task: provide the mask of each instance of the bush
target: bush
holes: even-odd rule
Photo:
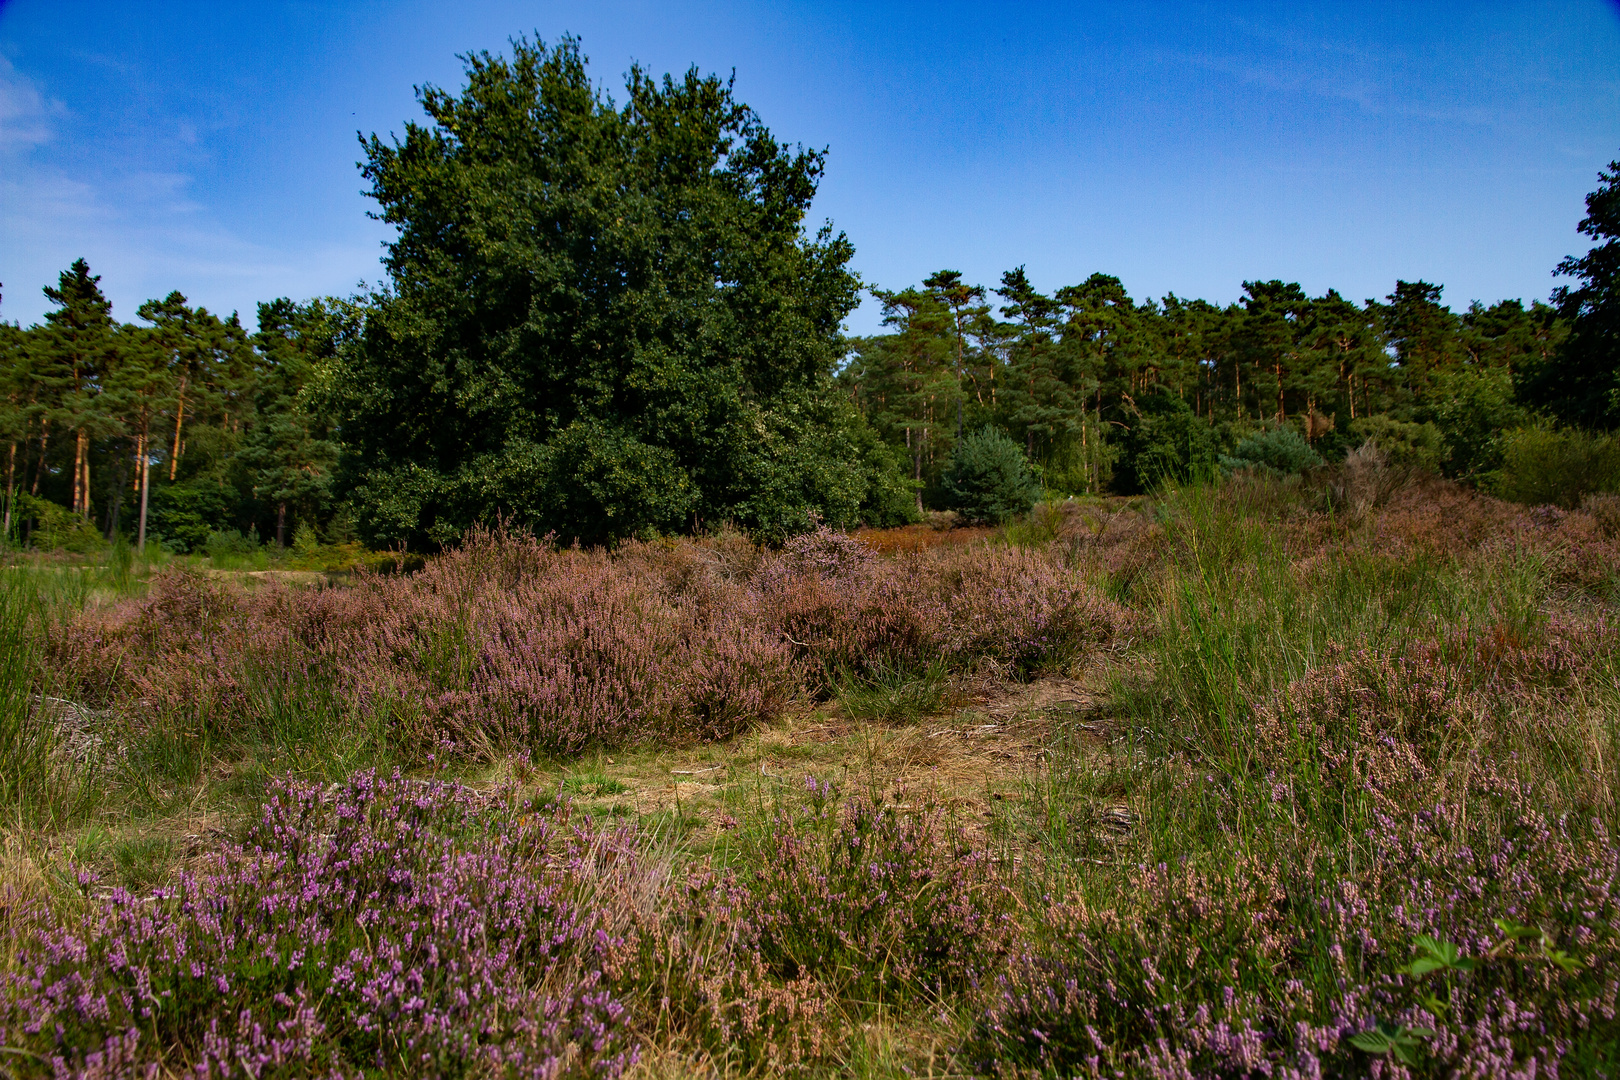
[[[292,543],[293,550],[299,554],[305,556],[312,555],[318,550],[320,543],[319,537],[315,528],[311,523],[305,521],[299,523],[294,532]]]
[[[1432,472],[1438,472],[1445,453],[1444,441],[1440,429],[1431,423],[1409,423],[1381,414],[1353,420],[1349,426],[1351,441],[1358,446],[1370,442],[1382,452],[1388,465],[1398,469],[1419,469]]]
[[[1501,464],[1504,451],[1502,433],[1526,422],[1525,410],[1516,402],[1510,374],[1507,369],[1478,369],[1470,367],[1451,372],[1441,382],[1443,394],[1433,411],[1435,424],[1443,435],[1446,448],[1445,471],[1450,476],[1488,478]]]
[[[1028,511],[1040,495],[1040,485],[1020,446],[996,428],[988,426],[977,432],[969,434],[960,441],[941,480],[950,507],[969,520],[1000,525]]]
[[[210,533],[202,549],[211,558],[226,558],[250,555],[258,550],[259,545],[256,539],[244,536],[239,530],[218,530]]]
[[[1230,456],[1222,455],[1221,464],[1225,469],[1257,468],[1281,475],[1294,475],[1321,464],[1323,459],[1296,429],[1288,426],[1280,426],[1250,436],[1241,441]]]
[[[1499,495],[1510,500],[1533,505],[1551,504],[1573,510],[1588,493],[1620,491],[1620,439],[1573,429],[1557,430],[1545,427],[1516,429],[1502,437],[1504,448],[1501,471],[1495,486]]]
[[[1183,399],[1173,394],[1161,393],[1142,398],[1137,404],[1137,417],[1123,438],[1122,452],[1114,475],[1117,488],[1123,494],[1143,493],[1162,483],[1185,481],[1211,472],[1219,465],[1215,436],[1208,423],[1196,415]]]
[[[205,549],[214,533],[226,527],[230,516],[230,496],[216,484],[206,479],[184,481],[156,488],[152,492],[149,519],[149,534],[159,537],[177,553],[186,553]]]
[[[33,524],[29,536],[29,544],[38,550],[66,551],[78,554],[98,553],[105,544],[98,530],[82,517],[50,501],[19,492],[16,497],[15,518],[19,521],[31,520]]]

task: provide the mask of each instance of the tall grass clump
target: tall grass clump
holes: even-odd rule
[[[1118,673],[1112,692],[1126,736],[1114,774],[1138,819],[1130,836],[1080,849],[1085,856],[1031,883],[1066,900],[1035,906],[1024,953],[1001,977],[966,1052],[988,1072],[1135,1075],[1524,1075],[1528,1069],[1612,1068],[1620,1054],[1614,1011],[1620,980],[1620,869],[1611,778],[1593,764],[1616,760],[1612,688],[1620,642],[1602,610],[1561,602],[1555,545],[1543,536],[1432,540],[1413,530],[1399,546],[1385,541],[1399,509],[1354,528],[1239,504],[1246,488],[1182,490],[1163,507],[1168,559],[1158,579],[1145,665]]]
[[[0,805],[9,808],[29,803],[40,795],[40,781],[51,773],[52,751],[49,729],[42,721],[36,690],[38,654],[29,626],[36,603],[13,573],[0,573]]]
[[[42,627],[54,615],[53,606],[78,598],[77,574],[65,588],[57,575],[7,567],[0,569],[0,810],[15,822],[38,827],[52,827],[72,822],[89,809],[97,792],[93,777],[98,764],[98,735],[91,728],[89,711],[53,696],[55,688],[45,666]]]

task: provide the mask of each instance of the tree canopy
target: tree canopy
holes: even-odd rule
[[[1600,186],[1586,197],[1587,214],[1577,228],[1596,242],[1585,255],[1564,258],[1554,273],[1577,279],[1578,284],[1562,286],[1554,291],[1553,302],[1570,327],[1570,340],[1556,353],[1533,366],[1524,382],[1529,399],[1570,421],[1602,428],[1620,428],[1620,159],[1600,173]]]
[[[853,430],[858,421],[829,388],[841,351],[840,324],[859,299],[848,239],[825,226],[811,236],[803,224],[823,169],[823,153],[782,146],[722,79],[690,69],[681,80],[631,69],[620,105],[592,83],[576,40],[550,47],[519,39],[508,58],[481,53],[466,58],[467,85],[459,95],[429,86],[418,94],[431,125],[408,124],[402,140],[367,139],[365,172],[382,219],[400,230],[386,261],[391,287],[375,295],[333,395],[347,447],[341,478],[373,540],[450,540],[475,522],[496,518],[589,541],[729,519],[766,535],[795,531],[817,518],[841,524],[857,520],[883,461],[871,461]]]

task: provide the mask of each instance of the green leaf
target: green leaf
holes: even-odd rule
[[[1353,1036],[1349,1040],[1352,1045],[1366,1052],[1378,1054],[1386,1054],[1393,1048],[1394,1044],[1392,1040],[1380,1031],[1366,1031]]]
[[[1580,969],[1581,963],[1578,959],[1560,950],[1544,947],[1544,954],[1549,961],[1569,973],[1574,973]]]

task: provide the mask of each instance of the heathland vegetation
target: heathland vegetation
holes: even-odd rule
[[[630,76],[621,105],[591,84],[576,44],[471,58],[464,92],[422,91],[432,125],[364,144],[374,197],[397,229],[386,286],[367,296],[261,304],[256,332],[171,295],[120,325],[82,261],[62,274],[44,327],[5,327],[6,562],[0,569],[0,1071],[17,1076],[683,1076],[687,1075],[1612,1076],[1620,1069],[1620,440],[1615,284],[1620,264],[1620,166],[1602,177],[1581,227],[1597,242],[1549,303],[1449,310],[1423,281],[1364,304],[1251,281],[1240,304],[1134,301],[1106,275],[1043,295],[1016,269],[990,294],[949,271],[881,297],[892,333],[841,338],[859,289],[844,236],[803,227],[823,157],[780,145],[720,79]]]

